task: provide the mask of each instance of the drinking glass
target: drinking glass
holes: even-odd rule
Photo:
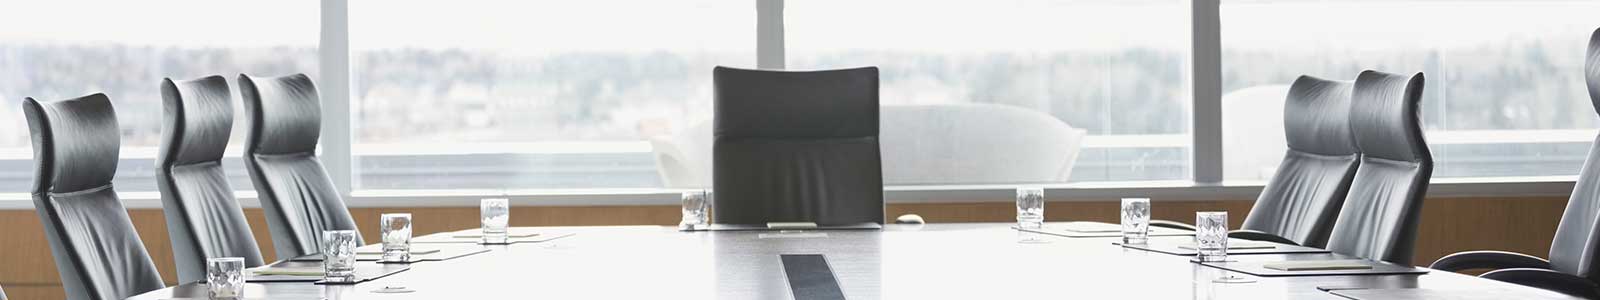
[[[243,258],[237,257],[207,258],[207,283],[210,299],[238,299],[243,298],[244,282],[245,282],[243,274],[244,264]]]
[[[507,229],[509,218],[509,203],[508,199],[498,198],[493,199],[482,199],[480,204],[482,224],[482,243],[487,244],[504,244],[508,243]]]
[[[325,280],[332,282],[346,282],[354,279],[354,268],[356,261],[356,232],[352,230],[331,230],[323,232],[323,251]]]
[[[680,224],[680,228],[693,230],[695,227],[707,224],[707,217],[706,210],[709,202],[706,191],[695,191],[685,192],[681,194],[682,208],[682,220]]]
[[[1124,244],[1145,244],[1148,240],[1148,233],[1150,217],[1150,203],[1148,198],[1123,198],[1121,203],[1121,222],[1123,241]]]
[[[1044,192],[1042,188],[1026,188],[1018,188],[1016,194],[1018,227],[1025,229],[1041,229],[1044,218]]]
[[[411,214],[407,213],[390,213],[381,215],[380,225],[382,229],[382,239],[383,255],[380,261],[387,262],[405,262],[409,261],[411,255],[410,250],[412,235],[412,223]]]
[[[1204,262],[1213,262],[1224,261],[1227,255],[1228,239],[1227,211],[1218,212],[1197,212],[1195,225],[1197,229],[1195,238],[1198,255],[1197,260]]]

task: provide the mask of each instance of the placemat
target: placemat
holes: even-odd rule
[[[1349,299],[1370,300],[1456,299],[1463,300],[1538,299],[1575,299],[1575,298],[1556,293],[1530,289],[1487,289],[1481,288],[1459,289],[1404,288],[1387,288],[1383,289],[1360,289],[1336,290],[1329,292],[1335,295]]]
[[[1203,265],[1257,276],[1268,277],[1291,276],[1319,276],[1342,275],[1417,275],[1429,273],[1427,269],[1399,265],[1383,262],[1364,260],[1373,267],[1369,269],[1310,270],[1298,271],[1284,271],[1265,268],[1265,264],[1285,262],[1281,261],[1237,261],[1215,262],[1195,262]]]
[[[701,226],[691,229],[680,229],[680,231],[795,231],[802,230],[806,231],[823,230],[880,230],[883,228],[882,224],[874,223],[859,223],[857,224],[827,225],[819,225],[815,227],[809,227],[803,228],[779,226],[778,228],[770,227],[769,224],[714,224]]]
[[[415,238],[412,240],[413,244],[478,244],[482,238],[473,234],[479,232],[478,228],[454,232],[438,233]],[[577,233],[546,230],[527,237],[524,229],[524,237],[508,237],[508,244],[527,243],[540,243],[567,237],[575,235]]]
[[[1236,239],[1229,240],[1230,248],[1227,254],[1232,255],[1269,254],[1305,254],[1330,253],[1330,251],[1316,248],[1260,241],[1255,241]],[[1120,241],[1111,243],[1128,248],[1181,256],[1194,256],[1198,254],[1197,250],[1190,248],[1194,246],[1194,241],[1179,241],[1171,239],[1151,239],[1144,245],[1135,244],[1123,245]],[[1252,247],[1234,248],[1235,244],[1244,244],[1250,246],[1266,246],[1271,248],[1260,248]]]
[[[446,244],[442,242],[422,245],[412,245],[413,252],[411,258],[406,263],[411,263],[429,261],[443,261],[483,253],[488,252],[489,249],[476,244],[460,243]],[[357,261],[379,261],[383,255],[377,251],[381,250],[381,243],[358,248]],[[324,257],[320,254],[311,254],[291,259],[297,262],[321,262]]]
[[[258,283],[263,282],[317,282],[323,279],[321,262],[303,262],[285,261],[272,266],[247,269],[245,271],[246,282]],[[394,264],[357,264],[354,273],[361,283],[410,269],[408,265]],[[302,274],[265,275],[256,275],[257,271],[268,269],[296,272]]]
[[[1014,226],[1011,227],[1016,230],[1073,238],[1089,238],[1122,237],[1120,224],[1114,224],[1098,222],[1076,221],[1075,222],[1053,223],[1045,223],[1041,229],[1025,229]],[[1148,231],[1150,237],[1167,236],[1194,236],[1194,231],[1181,230],[1161,227],[1150,227]],[[1107,231],[1098,228],[1105,228],[1105,226],[1115,226],[1116,231]]]

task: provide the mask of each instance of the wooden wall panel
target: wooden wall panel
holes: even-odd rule
[[[0,249],[0,286],[6,289],[8,296],[11,296],[11,286],[16,285],[20,286],[49,284],[57,285],[60,281],[49,247],[43,233],[42,226],[34,210],[0,210]]]
[[[65,299],[65,294],[61,287],[58,283],[53,283],[49,284],[8,285],[3,287],[8,299],[26,300],[41,299]]]
[[[1534,198],[1512,199],[1485,198],[1431,199],[1424,203],[1423,213],[1419,228],[1414,264],[1425,265],[1430,264],[1439,258],[1456,252],[1474,250],[1498,250],[1518,252],[1547,258],[1555,231],[1567,202],[1567,197],[1554,198]]]
[[[1540,198],[1489,198],[1429,199],[1424,208],[1415,262],[1425,265],[1444,255],[1458,251],[1488,249],[1505,250],[1545,256],[1567,198],[1544,197]],[[28,210],[0,210],[0,242],[0,268],[0,284],[13,299],[61,299],[59,278],[35,212]],[[678,206],[516,207],[512,209],[511,226],[604,225],[675,225],[680,216]],[[394,212],[413,213],[415,234],[420,235],[478,226],[478,208],[443,207],[439,208],[356,208],[351,210],[365,239],[370,242],[378,241],[377,225],[380,214]],[[918,213],[931,223],[978,222],[1013,222],[1015,214],[1014,204],[1007,202],[976,202],[972,203],[940,203],[892,204],[887,207],[888,218],[907,213]],[[141,237],[167,282],[175,284],[175,275],[164,217],[159,209],[133,209],[130,214]],[[1153,218],[1192,223],[1194,211],[1229,211],[1232,227],[1240,225],[1254,201],[1240,200],[1211,201],[1157,201],[1153,207]],[[1087,202],[1049,202],[1046,207],[1048,221],[1082,220],[1117,222],[1118,202],[1108,200]],[[246,209],[246,214],[266,260],[276,260],[272,242],[261,209]]]

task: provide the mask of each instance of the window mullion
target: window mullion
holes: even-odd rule
[[[320,145],[322,152],[319,158],[323,161],[330,178],[341,194],[348,199],[355,184],[353,173],[355,159],[351,150],[352,139],[351,128],[353,116],[350,107],[350,48],[348,20],[348,0],[321,0],[320,42],[319,46],[320,74],[318,85],[322,102],[322,121]]]

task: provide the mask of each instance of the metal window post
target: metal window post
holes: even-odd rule
[[[1192,0],[1190,9],[1192,25],[1191,50],[1192,126],[1191,131],[1193,142],[1191,162],[1193,180],[1196,184],[1205,185],[1219,184],[1223,179],[1223,156],[1221,124],[1222,117],[1221,100],[1222,89],[1221,76],[1219,0]]]
[[[353,115],[350,108],[350,58],[348,16],[348,0],[322,0],[321,4],[320,45],[319,43],[320,75],[316,78],[322,102],[322,121],[320,145],[322,152],[320,156],[334,184],[345,198],[349,198],[355,184],[353,173],[355,159],[351,152],[352,136],[351,132]]]
[[[785,69],[785,53],[783,0],[757,0],[757,68],[779,70]]]

